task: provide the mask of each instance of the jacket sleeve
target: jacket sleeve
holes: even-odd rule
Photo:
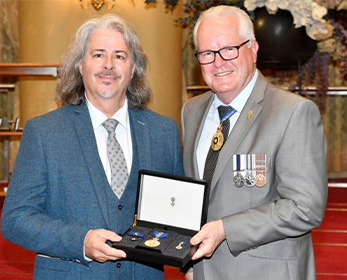
[[[5,238],[30,250],[53,257],[79,262],[86,264],[83,253],[84,241],[85,236],[89,228],[66,222],[59,216],[54,214],[48,207],[50,203],[49,180],[50,172],[47,167],[47,154],[50,152],[43,143],[48,136],[49,131],[42,128],[39,122],[35,121],[28,121],[24,130],[19,151],[16,160],[14,171],[11,179],[2,214],[2,233]],[[67,211],[63,206],[63,197],[60,205],[56,205],[56,211]]]

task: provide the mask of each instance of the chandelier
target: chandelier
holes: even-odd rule
[[[107,5],[108,10],[110,10],[114,7],[115,3],[116,0],[79,0],[82,8],[86,10],[89,6],[90,4],[97,10],[99,10],[104,4],[108,4]]]

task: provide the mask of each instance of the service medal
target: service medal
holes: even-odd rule
[[[245,183],[245,178],[239,173],[241,172],[237,172],[237,173],[233,178],[233,180],[234,186],[239,188],[243,187]]]
[[[260,188],[264,187],[266,185],[267,181],[266,175],[267,171],[267,165],[266,167],[267,158],[266,154],[257,154],[256,157],[256,186]]]
[[[230,111],[226,113],[222,118],[220,115],[220,123],[217,129],[217,131],[213,136],[211,142],[211,148],[213,151],[217,151],[221,149],[223,145],[225,140],[223,135],[222,132],[222,126],[224,122],[225,121],[229,120],[230,117],[235,113],[236,113],[236,110],[231,107],[230,106]]]
[[[255,177],[253,174],[253,168],[254,158],[255,158],[253,154],[247,154],[246,156],[245,154],[246,164],[246,169],[247,171],[245,177],[245,186],[250,188],[254,186],[256,182]]]
[[[217,127],[217,131],[213,136],[211,142],[211,146],[212,150],[216,151],[220,150],[223,145],[224,141],[224,137],[222,133],[222,121],[219,125],[218,129]]]
[[[247,187],[251,188],[252,187],[256,184],[256,180],[253,174],[251,173],[253,172],[248,172],[246,176],[245,177],[244,185]]]
[[[216,151],[220,150],[223,145],[224,141],[224,137],[222,133],[221,134],[221,130],[218,130],[213,136],[212,138],[211,145],[212,150]]]
[[[262,173],[264,172],[257,172],[256,179],[256,186],[260,188],[264,187],[266,184],[266,176]]]

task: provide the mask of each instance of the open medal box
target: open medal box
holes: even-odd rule
[[[209,186],[207,182],[202,180],[197,180],[187,177],[145,170],[140,170],[139,174],[137,199],[134,225],[123,234],[122,242],[113,243],[113,247],[125,251],[129,260],[155,263],[168,265],[183,268],[188,262],[197,249],[197,246],[190,246],[190,238],[197,233],[206,221],[209,195]]]

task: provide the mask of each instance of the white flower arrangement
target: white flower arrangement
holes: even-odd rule
[[[298,28],[305,27],[306,32],[309,37],[317,42],[318,52],[315,53],[314,57],[318,56],[314,63],[322,62],[328,64],[326,54],[341,65],[340,67],[343,77],[347,77],[347,30],[346,26],[347,18],[347,0],[225,0],[221,1],[209,0],[183,0],[184,12],[186,16],[175,21],[183,26],[193,28],[194,25],[201,12],[213,6],[222,4],[235,6],[246,9],[251,12],[258,8],[266,8],[269,14],[275,14],[279,9],[289,11],[293,17],[293,25]],[[164,0],[167,9],[174,9],[180,0]],[[156,3],[158,0],[145,0],[146,4]]]
[[[334,26],[325,19],[324,18],[327,14],[327,8],[319,4],[314,0],[244,0],[244,7],[249,11],[253,11],[257,8],[266,7],[269,14],[276,14],[278,9],[287,10],[293,15],[293,22],[296,28],[305,27],[307,35],[314,40],[316,40],[318,48],[321,53],[329,53],[334,59],[338,58],[340,46],[334,37]],[[332,6],[338,10],[347,9],[347,0],[335,0]],[[321,0],[321,4],[325,2]]]
[[[318,49],[308,61],[303,66],[297,74],[293,74],[292,78],[296,77],[297,83],[296,85],[291,84],[291,88],[306,87],[314,84],[317,90],[316,92],[318,105],[321,110],[325,110],[328,85],[331,85],[330,74],[330,66],[332,66],[334,75],[333,80],[333,84],[345,85],[347,76],[347,0],[222,0],[184,0],[183,3],[185,16],[174,21],[184,27],[188,27],[192,30],[201,12],[211,7],[222,4],[234,6],[247,10],[250,16],[255,9],[265,7],[269,14],[275,14],[279,9],[289,11],[293,17],[293,25],[298,28],[304,27],[308,36],[317,42]],[[164,0],[167,9],[174,9],[180,0]],[[146,4],[156,3],[158,0],[145,0]],[[191,71],[193,67],[188,67],[187,71]]]
[[[321,6],[313,0],[245,0],[244,3],[245,8],[249,11],[253,11],[257,8],[260,8],[265,6],[269,14],[275,14],[278,9],[286,10],[290,11],[293,17],[295,27],[298,28],[305,26],[307,35],[311,38],[317,41],[324,40],[332,36],[333,30],[333,26],[326,21],[323,17],[327,14],[327,10],[325,7]]]

